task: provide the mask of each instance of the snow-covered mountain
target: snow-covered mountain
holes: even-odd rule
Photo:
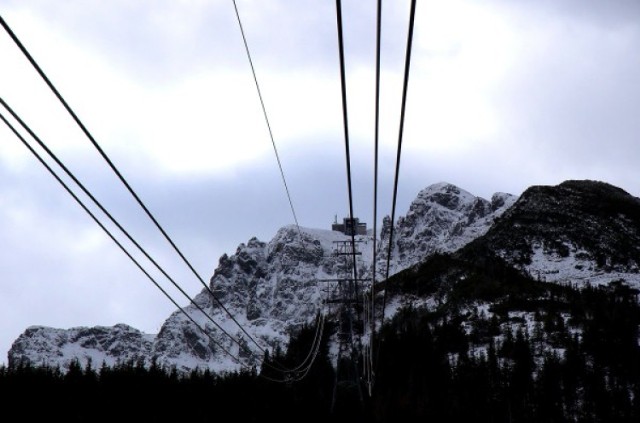
[[[189,305],[183,308],[206,334],[178,310],[168,317],[157,335],[146,335],[124,325],[118,325],[113,328],[77,328],[66,330],[31,326],[17,339],[9,352],[9,364],[27,360],[33,363],[66,366],[73,357],[84,363],[89,358],[97,365],[136,359],[148,363],[153,359],[162,365],[184,371],[199,367],[221,372],[259,364],[265,349],[285,348],[290,337],[301,325],[311,322],[323,305],[325,280],[340,277],[345,271],[344,256],[334,255],[336,246],[351,239],[340,232],[287,226],[279,230],[271,241],[263,242],[254,238],[240,245],[234,254],[222,256],[210,282],[210,291],[204,289],[193,301],[199,306]],[[394,227],[390,276],[424,261],[435,253],[459,253],[467,257],[499,257],[519,272],[549,281],[605,283],[620,280],[640,286],[638,274],[640,251],[640,200],[611,185],[589,181],[568,181],[556,187],[531,187],[520,198],[504,193],[494,194],[490,201],[475,196],[451,184],[439,183],[423,189]],[[373,256],[371,236],[359,236],[359,275],[369,278]],[[379,250],[375,255],[378,275],[384,274],[390,229],[389,218],[385,218],[380,236]],[[403,302],[396,297],[389,305],[385,316],[391,317],[395,308]],[[238,323],[255,339],[256,344],[246,337]],[[455,283],[456,277],[451,274],[445,278]],[[241,359],[239,364],[224,350]],[[223,334],[220,328],[232,335],[234,340]],[[205,311],[211,320],[197,308]]]
[[[333,254],[337,244],[351,239],[340,232],[327,230],[288,226],[280,229],[271,241],[263,242],[255,238],[239,245],[234,254],[222,256],[210,282],[210,290],[215,294],[215,298],[205,289],[193,300],[209,317],[192,304],[183,308],[207,333],[206,335],[179,310],[168,317],[157,335],[146,335],[125,326],[88,328],[58,329],[36,326],[28,328],[14,343],[9,353],[9,364],[27,360],[33,363],[66,366],[76,357],[84,364],[89,357],[95,365],[111,365],[119,361],[156,359],[158,364],[183,370],[206,368],[219,372],[238,369],[241,365],[222,350],[228,351],[242,360],[242,365],[259,365],[264,349],[272,349],[278,345],[285,348],[291,334],[302,325],[313,320],[323,302],[323,279],[334,279],[344,274],[344,257]],[[496,217],[512,205],[516,198],[507,194],[495,194],[490,202],[447,183],[439,183],[428,187],[419,193],[406,216],[399,218],[395,230],[390,275],[413,265],[435,251],[453,251],[486,232]],[[373,256],[371,236],[357,236],[358,247],[361,254],[358,258],[360,276],[369,277]],[[389,226],[387,217],[377,258],[379,270],[386,266]],[[241,325],[257,342],[249,340],[237,323]],[[233,340],[224,334],[220,328],[232,335]]]
[[[390,268],[390,275],[414,265],[436,252],[449,253],[457,250],[471,241],[485,234],[497,218],[515,203],[517,196],[504,193],[493,194],[491,201],[475,196],[457,186],[441,181],[422,190],[411,204],[406,215],[398,219],[394,229],[392,258]],[[384,219],[381,236],[383,249],[378,254],[378,269],[385,270],[391,219]]]
[[[340,271],[340,258],[333,254],[334,242],[347,241],[351,239],[340,232],[302,228],[300,233],[295,226],[288,226],[279,230],[274,238],[268,244],[254,238],[245,244],[241,244],[232,256],[223,255],[211,280],[210,287],[216,298],[204,289],[194,301],[219,325],[239,342],[233,341],[192,305],[184,308],[199,324],[207,329],[208,335],[194,327],[183,313],[176,311],[165,322],[156,338],[153,352],[164,365],[176,365],[180,368],[207,367],[215,371],[221,371],[238,368],[238,364],[227,354],[220,351],[220,345],[233,354],[242,358],[245,364],[257,366],[262,358],[262,349],[272,349],[277,345],[285,348],[292,331],[313,320],[322,305],[322,279],[335,279]],[[363,254],[360,271],[365,274],[372,253],[366,253],[370,238],[358,235]],[[258,346],[246,337],[236,321],[257,341]]]
[[[109,366],[113,366],[118,362],[136,361],[142,357],[149,357],[153,347],[155,336],[143,333],[136,329],[124,324],[118,324],[112,327],[97,326],[93,327],[82,327],[67,329],[58,329],[39,326],[29,327],[13,344],[8,356],[14,361],[25,358],[35,365],[48,364],[59,365],[64,368],[73,360],[78,358],[86,365],[87,360],[98,366],[104,363]]]

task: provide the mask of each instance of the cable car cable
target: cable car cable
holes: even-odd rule
[[[382,0],[377,0],[377,7],[376,38],[376,77],[375,100],[374,162],[374,189],[373,212],[373,249],[371,295],[371,306],[369,354],[368,353],[369,370],[368,379],[369,390],[370,397],[372,393],[373,377],[373,358],[371,353],[374,345],[375,321],[375,290],[376,276],[377,232],[378,179],[379,146],[380,88],[381,38],[381,24]]]
[[[233,0],[234,9],[241,33],[246,53],[251,69],[256,88],[266,124],[275,155],[291,210],[294,220],[296,226],[301,239],[301,243],[304,249],[306,250],[302,233],[299,226],[293,203],[286,180],[282,164],[279,155],[265,105],[250,51],[244,29],[236,2],[237,1]]]
[[[403,89],[397,152],[394,182],[391,219],[386,263],[385,284],[388,283],[390,268],[390,261],[393,243],[393,234],[398,185],[400,164],[402,142],[403,138],[404,123],[410,66],[415,14],[416,4],[416,0],[412,0],[411,4],[405,60]],[[387,289],[385,285],[383,295],[382,310],[380,327],[384,326],[384,321],[387,293]],[[379,356],[381,347],[381,341],[379,340],[378,346],[376,354],[376,360]]]
[[[345,144],[346,164],[349,204],[349,209],[351,221],[352,254],[354,283],[357,283],[357,273],[355,244],[355,234],[356,230],[353,209],[353,201],[351,177],[349,138],[347,102],[345,67],[343,40],[342,15],[341,0],[336,0],[336,11],[339,55],[340,63],[341,91],[343,119],[344,136]]]

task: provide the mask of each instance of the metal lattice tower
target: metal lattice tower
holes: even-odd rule
[[[337,333],[338,349],[332,405],[332,411],[335,406],[339,389],[348,396],[357,397],[362,403],[363,399],[358,361],[362,351],[361,337],[365,331],[364,322],[363,284],[367,279],[360,278],[354,279],[352,269],[358,264],[353,262],[354,258],[362,255],[357,249],[358,240],[355,244],[349,241],[334,241],[334,254],[339,261],[337,278],[320,280],[329,285],[324,289],[326,296],[325,304],[335,308],[332,314],[337,317]]]

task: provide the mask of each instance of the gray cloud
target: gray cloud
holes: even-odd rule
[[[493,1],[481,4],[461,0],[457,2],[420,2],[414,50],[400,179],[397,215],[404,214],[420,188],[444,180],[488,199],[496,190],[519,195],[528,186],[584,178],[605,180],[639,196],[637,159],[639,155],[640,61],[639,3],[632,1]],[[0,147],[0,310],[3,326],[0,351],[6,351],[15,337],[30,324],[42,324],[61,327],[125,322],[152,333],[174,308],[145,278],[33,160],[19,161]],[[300,225],[327,229],[336,213],[340,218],[348,213],[346,171],[340,116],[334,3],[311,1],[238,2],[268,106],[277,112],[272,121],[279,130],[293,113],[316,110],[317,132],[292,131],[283,142],[275,136]],[[164,140],[160,129],[152,146],[136,146],[134,129],[120,128],[114,116],[94,116],[85,109],[79,111],[89,122],[112,118],[96,134],[128,180],[207,281],[223,253],[233,253],[237,245],[255,236],[268,242],[278,228],[293,221],[271,146],[229,167],[229,172],[171,170],[152,160],[153,148],[183,140]],[[37,15],[49,30],[104,58],[134,86],[158,88],[214,70],[248,74],[248,67],[231,2],[205,2],[186,7],[169,1],[150,4],[142,2],[71,2],[63,6],[44,1],[21,2],[4,0],[0,8],[11,11],[21,27],[20,12]],[[358,99],[369,95],[360,83],[371,75],[355,74],[356,68],[373,68],[375,2],[344,1],[352,128],[352,164],[355,214],[372,225],[373,108]],[[201,288],[99,159],[87,150],[64,151],[64,158],[103,202],[193,295]],[[380,154],[379,219],[391,212],[399,97],[384,97],[395,105],[384,108],[384,140]],[[385,8],[384,61],[388,81],[400,80],[409,2]],[[336,102],[326,101],[321,110],[308,107],[317,97],[279,92],[269,85],[286,75],[313,75],[335,81]],[[468,29],[457,20],[442,27],[470,33],[432,33],[441,7],[453,5],[460,20],[471,15]],[[131,142],[130,149],[117,148],[105,129],[111,126]],[[192,154],[208,154],[205,145],[223,139],[208,133]],[[177,110],[193,106],[188,101],[161,98]],[[241,124],[262,129],[263,121],[246,118]],[[224,116],[210,116],[212,134]],[[211,95],[211,105],[232,100]],[[16,143],[0,132],[0,144]],[[25,109],[30,121],[39,108]],[[74,105],[99,100],[75,98]],[[293,104],[279,104],[284,98],[296,98]],[[432,43],[435,36],[443,37],[439,44]]]

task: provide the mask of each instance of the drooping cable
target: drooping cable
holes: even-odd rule
[[[299,236],[302,247],[306,252],[304,237],[300,228],[299,223],[291,195],[289,190],[284,171],[273,133],[273,132],[260,86],[246,35],[236,0],[232,0],[236,17],[242,38],[247,58],[249,63],[259,100],[270,139],[276,159],[292,214]],[[297,371],[304,366],[307,359],[295,368],[290,370],[293,372]],[[311,348],[307,357],[311,355],[313,348]],[[319,327],[320,321],[316,328],[316,333]]]
[[[305,248],[304,239],[302,235],[293,203],[286,180],[285,175],[274,137],[264,101],[253,62],[242,22],[237,5],[235,0],[232,0],[243,41],[246,53],[251,69],[256,88],[263,113],[266,124],[275,155],[280,172],[282,181],[284,186],[290,207],[301,241],[300,241],[304,249]]]
[[[310,348],[309,352],[303,361],[297,366],[291,369],[291,372],[298,372],[302,369],[310,366],[307,362],[312,358],[316,343],[320,342],[321,339],[325,316],[321,311],[318,315],[317,320],[316,329],[312,343],[312,347]],[[312,359],[311,363],[314,361]]]
[[[197,327],[219,348],[236,362],[246,369],[250,367],[244,363],[215,339],[198,323],[173,298],[144,268],[109,230],[71,189],[49,165],[42,157],[9,122],[0,111],[0,118],[5,124],[20,140],[26,147],[36,158],[73,198],[81,207],[106,234],[135,265],[172,303],[176,307]]]
[[[317,319],[316,329],[310,350],[309,352],[301,364],[284,373],[285,373],[284,379],[275,379],[267,376],[261,375],[267,379],[276,382],[287,383],[298,382],[302,380],[307,376],[315,361],[319,352],[324,334],[324,328],[326,316],[321,310],[318,314]]]
[[[300,239],[302,247],[306,252],[306,248],[303,235],[300,227],[286,179],[281,160],[280,158],[265,104],[260,87],[244,28],[236,1],[233,0],[234,9],[244,45],[247,58],[249,62],[260,103],[267,128],[279,169],[292,214]],[[313,345],[305,359],[300,365],[289,371],[294,372],[298,371],[303,367],[313,351]],[[320,320],[316,328],[316,334],[320,326]]]
[[[211,297],[241,330],[256,346],[264,355],[265,349],[251,336],[222,302],[218,298],[164,229],[114,164],[66,101],[16,35],[3,18],[0,15],[0,23],[11,38],[57,98],[112,170],[128,191],[179,256],[208,292]]]
[[[342,15],[341,0],[336,0],[338,41],[339,47],[340,70],[342,102],[343,122],[345,145],[346,163],[348,190],[349,206],[349,210],[351,222],[351,227],[353,271],[354,284],[357,284],[356,245],[355,240],[355,235],[357,228],[355,224],[353,209],[353,201],[351,177],[349,138],[347,103],[346,83],[343,34],[342,21]]]
[[[312,347],[308,356],[305,360],[310,362],[304,366],[298,366],[301,368],[296,368],[295,371],[298,375],[291,381],[300,381],[306,377],[313,365],[316,359],[320,349],[322,342],[322,338],[324,331],[325,319],[325,315],[321,314],[317,330],[318,335],[312,344]]]
[[[77,178],[48,147],[31,129],[4,100],[0,97],[0,103],[23,128],[45,151],[67,175],[101,211],[127,238],[185,297],[193,305],[212,323],[235,343],[251,355],[255,355],[254,352],[230,334],[218,323],[197,303],[190,296],[164,269],[131,235],[95,197]],[[282,371],[281,367],[275,370]]]

